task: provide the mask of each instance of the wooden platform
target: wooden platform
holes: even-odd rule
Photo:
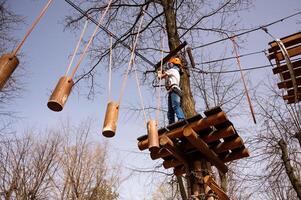
[[[181,121],[162,128],[158,130],[160,147],[155,152],[154,150],[150,151],[150,156],[153,160],[161,158],[163,159],[163,165],[166,169],[173,168],[176,175],[178,175],[186,173],[188,163],[194,160],[198,157],[202,157],[206,159],[218,168],[222,172],[226,173],[228,169],[225,163],[249,156],[249,152],[244,145],[243,141],[235,129],[232,123],[227,119],[226,114],[222,111],[220,107],[218,107],[205,111],[204,113],[206,117],[204,119],[201,115],[197,115],[184,121]],[[140,150],[148,149],[148,136],[145,135],[138,138],[138,146]]]
[[[278,66],[273,69],[273,73],[280,75],[280,81],[277,85],[279,89],[285,89],[287,92],[287,94],[283,96],[283,99],[287,101],[288,104],[296,103],[301,101],[301,32],[296,33],[280,39],[286,48],[292,62],[292,67],[291,72],[285,61],[285,59],[276,41],[269,42],[270,47],[268,51],[269,51],[268,59],[274,62]]]

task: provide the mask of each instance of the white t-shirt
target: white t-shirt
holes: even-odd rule
[[[165,83],[167,90],[170,90],[172,86],[173,88],[174,86],[179,88],[180,80],[180,74],[178,70],[179,69],[174,68],[170,68],[172,69],[168,69],[165,73],[167,74],[167,77],[165,81],[166,81]]]

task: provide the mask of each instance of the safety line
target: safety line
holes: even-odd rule
[[[88,23],[88,18],[85,22],[84,27],[79,39],[75,49],[74,50],[73,54],[68,67],[66,71],[65,76],[67,76],[73,63],[75,56],[77,53],[83,37],[86,31],[86,30]]]
[[[295,16],[301,14],[301,11],[297,12],[293,14],[275,21],[258,27],[253,29],[251,29],[247,31],[231,36],[234,37],[238,37],[243,35],[249,33],[260,30],[260,29],[268,27],[277,23],[282,22],[285,20]],[[230,39],[232,38],[228,37],[226,38],[225,38],[218,40],[202,45],[194,47],[191,49],[196,49],[201,48],[214,44]]]
[[[197,73],[214,74],[232,73],[233,73],[241,71],[239,70],[235,70],[219,71],[205,71],[196,67],[197,68],[193,68],[190,70],[197,72]],[[266,68],[270,67],[274,67],[274,64],[272,64],[271,61],[269,65],[257,66],[258,67],[245,68],[241,70],[243,71],[250,71],[258,69]],[[296,59],[292,59],[292,61],[297,61],[301,60],[300,57],[298,60],[298,58]]]
[[[65,0],[65,2],[66,2],[76,10],[84,16],[88,18],[89,20],[100,28],[107,34],[112,36],[116,41],[114,46],[115,46],[119,43],[123,45],[125,47],[131,51],[132,51],[132,48],[124,42],[120,40],[122,39],[120,38],[119,38],[107,28],[100,24],[92,17],[84,11],[78,6],[73,3],[73,2],[69,0]],[[155,64],[149,60],[144,56],[135,50],[134,53],[147,63],[152,66],[155,66]]]
[[[113,39],[111,35],[110,38],[110,48],[109,63],[109,72],[108,87],[108,101],[111,101],[111,86],[112,82],[111,84],[112,80],[112,59],[113,51],[112,47],[113,43]]]
[[[239,58],[237,47],[238,46],[236,42],[235,43],[235,38],[233,37],[232,36],[231,40],[233,44],[234,51],[237,58],[237,62],[240,72],[241,78],[243,82],[244,87],[246,96],[247,96],[247,99],[249,106],[252,116],[254,122],[256,125],[256,121],[254,112],[251,100],[249,94],[247,86],[244,78],[244,73],[243,75],[242,69]]]
[[[196,65],[208,64],[218,62],[227,60],[236,59],[236,57],[234,56],[230,56],[232,57],[228,57],[214,60],[207,61],[199,63],[196,63]],[[260,51],[258,51],[245,54],[239,55],[239,58],[245,57],[247,56],[254,55],[258,54],[263,53],[266,51],[264,50]]]
[[[136,82],[139,96],[141,107],[141,108],[143,112],[145,125],[147,125],[147,119],[146,112],[143,99],[141,90],[139,80],[136,66],[134,62],[133,63],[133,68],[135,75]]]
[[[160,112],[161,104],[161,89],[160,87],[156,87],[157,93],[157,105],[156,118],[158,124],[159,121]],[[164,51],[164,39],[163,41],[164,33],[163,36],[161,39],[161,51],[160,70],[162,73],[163,69],[163,65]],[[159,79],[159,83],[160,83],[162,79],[161,76],[157,79]]]
[[[75,73],[83,60],[86,54],[88,49],[92,42],[99,28],[99,26],[96,26],[94,31],[90,38],[90,39],[85,47],[85,48],[79,59],[79,60],[76,66],[73,70],[71,76],[71,78],[73,78],[75,74]],[[108,3],[107,7],[106,7],[105,11],[101,16],[99,19],[98,23],[100,24],[103,20],[110,7],[112,0],[109,0]]]
[[[40,13],[33,23],[30,27],[29,29],[23,38],[20,43],[13,52],[12,56],[16,56],[16,55],[19,51],[20,49],[23,45],[26,40],[35,27],[46,12],[50,5],[53,0],[49,0]]]
[[[132,67],[134,60],[134,56],[136,47],[140,33],[141,27],[142,27],[142,23],[144,19],[144,9],[147,7],[145,6],[142,11],[142,15],[138,29],[137,34],[135,38],[135,39],[131,53],[131,56],[129,62],[128,67],[123,80],[120,94],[118,102],[119,106],[120,105],[125,89],[128,77],[128,75]]]

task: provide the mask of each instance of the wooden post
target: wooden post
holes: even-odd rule
[[[188,54],[188,55],[192,68],[195,68],[195,64],[196,65],[192,54],[192,50],[189,46],[186,50]]]
[[[159,150],[159,138],[158,133],[157,124],[156,120],[150,120],[149,122],[148,120],[147,126],[148,138],[149,142],[148,147],[150,152],[158,152]]]
[[[200,160],[192,160],[194,161],[190,162],[190,174],[189,180],[191,187],[191,193],[190,193],[192,197],[197,200],[201,200],[200,196],[205,194],[205,190],[204,185],[202,179],[202,161]]]
[[[103,136],[108,137],[112,137],[115,135],[116,131],[118,118],[119,110],[119,104],[112,101],[108,103],[104,121],[103,128],[102,132]]]
[[[67,76],[62,76],[64,77],[61,77],[48,101],[47,105],[50,110],[57,112],[62,111],[65,104],[70,94],[74,83],[71,77]]]

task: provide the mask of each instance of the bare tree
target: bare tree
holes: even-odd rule
[[[0,186],[1,190],[1,196],[5,199],[45,199],[50,190],[51,179],[57,168],[57,163],[55,159],[58,153],[60,141],[57,136],[53,136],[40,140],[35,140],[32,134],[23,138],[16,138],[16,137],[5,139],[1,141],[1,160],[0,164],[1,182]]]
[[[12,47],[16,42],[14,37],[12,37],[12,32],[22,21],[21,17],[12,12],[8,6],[7,0],[0,0],[0,55],[11,51]],[[21,73],[16,73],[7,83],[5,87],[0,92],[0,134],[7,130],[11,123],[11,120],[14,115],[14,113],[7,109],[9,103],[17,97],[19,97],[22,86],[20,81]]]
[[[234,26],[237,22],[237,18],[229,17],[243,9],[248,9],[251,1],[245,0],[241,0],[233,1],[229,0],[218,2],[202,0],[203,1],[179,0],[168,0],[156,1],[154,0],[144,1],[120,0],[112,1],[109,13],[106,18],[104,23],[105,27],[118,34],[119,40],[113,44],[117,53],[115,58],[116,66],[121,66],[125,59],[129,54],[120,43],[121,42],[130,47],[137,33],[137,27],[143,15],[145,18],[141,32],[137,49],[141,53],[149,58],[155,58],[155,62],[159,60],[160,56],[160,41],[164,40],[162,35],[166,34],[169,50],[173,50],[180,45],[182,39],[184,38],[190,42],[195,44],[196,39],[209,33],[213,35],[224,36],[233,34],[238,29]],[[191,117],[196,114],[195,101],[193,97],[188,70],[184,70],[181,80],[181,87],[183,91],[182,107],[186,117]],[[92,54],[96,60],[96,64],[91,68],[83,72],[79,79],[87,77],[92,80],[91,83],[95,82],[93,77],[96,70],[96,66],[108,55],[108,37],[99,34],[94,44],[100,45],[105,48],[100,49],[94,46],[92,50]],[[107,5],[99,1],[84,1],[78,0],[79,4],[84,7],[87,15],[95,17],[99,12],[103,12]],[[76,14],[67,18],[68,26],[76,25],[85,17],[81,14]],[[232,98],[225,99],[225,91],[217,95],[213,95],[213,102],[219,104],[223,102],[225,103]],[[141,71],[152,71],[154,66],[146,66],[143,63],[144,69],[138,69]],[[136,62],[142,65],[141,60],[136,58]],[[91,84],[91,90],[93,90],[93,84]],[[218,87],[218,85],[212,85],[212,87]],[[207,100],[207,106],[210,106]]]
[[[104,146],[90,142],[89,135],[91,132],[91,121],[82,124],[79,128],[74,131],[69,127],[66,128],[65,141],[62,147],[63,152],[61,153],[59,158],[60,168],[56,181],[57,185],[57,193],[60,199],[85,199],[89,200],[104,199],[109,199],[113,200],[118,198],[118,192],[117,192],[120,179],[120,169],[117,165],[115,166],[108,165],[106,162],[106,157],[108,152],[105,146]],[[76,137],[75,141],[72,141],[71,135]]]
[[[119,165],[106,162],[108,151],[105,145],[91,142],[91,123],[85,122],[78,127],[70,126],[56,130],[47,130],[45,134],[40,133],[38,138],[34,133],[25,137],[12,137],[1,140],[0,145],[0,198],[5,200],[16,199],[29,199],[33,200],[46,199],[80,199],[85,200],[108,199],[113,200],[118,198],[118,188],[120,181],[121,173]],[[76,137],[75,142],[73,137]]]
[[[300,103],[287,105],[283,100],[278,90],[274,89],[270,87],[271,94],[266,96],[265,98],[258,98],[258,103],[260,107],[260,115],[262,123],[262,127],[259,134],[255,136],[254,143],[254,147],[257,151],[256,153],[258,156],[255,162],[265,163],[265,167],[259,177],[259,181],[263,183],[267,192],[266,194],[269,199],[301,199],[301,183],[300,176],[301,166],[300,153],[301,145],[300,141],[301,125],[301,111]]]

